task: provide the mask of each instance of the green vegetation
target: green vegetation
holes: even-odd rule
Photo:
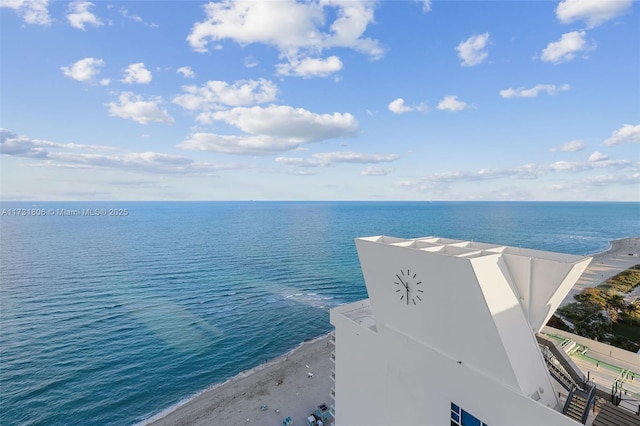
[[[575,297],[576,301],[557,310],[560,317],[572,324],[574,328],[570,327],[555,315],[549,325],[569,331],[584,337],[605,342],[618,347],[635,352],[640,349],[640,297],[629,303],[624,297],[640,284],[640,263],[609,279],[597,287],[586,289]]]

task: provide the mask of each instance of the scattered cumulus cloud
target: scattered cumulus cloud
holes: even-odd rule
[[[316,114],[301,108],[294,108],[287,106],[271,105],[267,107],[237,107],[230,110],[210,113],[210,119],[224,122],[242,131],[246,135],[223,135],[211,133],[194,133],[177,146],[186,149],[245,155],[263,155],[293,150],[304,144],[328,139],[354,136],[358,128],[358,121],[350,113]]]
[[[603,144],[606,146],[611,146],[626,142],[633,143],[640,143],[640,124],[634,125],[625,124],[623,127],[612,132],[611,136],[605,140]]]
[[[460,43],[456,48],[456,50],[461,61],[461,65],[469,67],[477,65],[483,62],[488,57],[487,46],[489,39],[489,32],[471,36],[466,40]]]
[[[141,124],[148,124],[153,122],[158,123],[164,123],[171,124],[175,121],[168,113],[165,109],[161,108],[162,100],[160,97],[152,97],[146,100],[142,97],[129,92],[122,92],[119,97],[118,102],[111,102],[106,105],[109,107],[109,114],[112,116],[133,120]]]
[[[144,63],[140,63],[130,64],[124,73],[123,79],[121,81],[128,84],[132,84],[136,83],[141,84],[149,84],[152,80],[152,75],[150,71],[146,69]]]
[[[445,110],[455,112],[463,110],[470,106],[465,102],[458,100],[457,96],[453,95],[449,95],[444,98],[438,103],[437,108],[439,110]]]
[[[573,140],[568,142],[557,148],[553,148],[549,150],[552,152],[575,152],[583,150],[587,147],[584,141],[580,140]]]
[[[100,68],[104,66],[105,62],[101,59],[87,57],[72,64],[68,67],[64,66],[60,68],[63,71],[64,75],[79,81],[86,82],[90,82],[100,72]]]
[[[13,9],[23,20],[26,24],[43,25],[48,25],[52,21],[48,11],[49,0],[0,0],[0,7]]]
[[[586,31],[574,31],[572,32],[563,34],[559,40],[554,42],[549,43],[547,47],[542,51],[541,60],[545,62],[550,62],[556,64],[569,61],[575,58],[576,54],[579,52],[586,52],[595,49],[595,43],[589,45],[586,40]]]
[[[589,156],[588,161],[592,162],[603,161],[607,160],[610,158],[608,156],[602,153],[596,151]]]
[[[191,67],[187,66],[184,66],[177,69],[177,72],[186,78],[190,78],[191,79],[195,78],[195,74]]]
[[[58,143],[50,141],[29,138],[23,135],[19,135],[5,128],[0,128],[0,152],[4,155],[8,155],[41,158],[48,156],[48,149],[76,150],[103,151],[113,150],[112,147],[97,145],[90,145],[71,143]]]
[[[306,58],[300,59],[296,58],[292,58],[289,62],[276,65],[278,75],[295,76],[306,78],[313,77],[326,77],[336,72],[340,71],[343,67],[342,61],[336,56],[331,56],[325,59],[315,58]]]
[[[213,80],[205,83],[202,86],[190,85],[182,87],[183,94],[175,96],[172,102],[186,109],[194,111],[206,111],[214,109],[220,109],[224,106],[230,106],[232,107],[252,105],[274,101],[278,92],[278,88],[273,82],[263,79],[256,80],[240,80],[230,84],[224,81]],[[209,114],[202,114],[198,120],[204,123],[210,123],[212,120]]]
[[[194,24],[187,40],[194,51],[206,52],[212,43],[215,49],[222,40],[231,40],[243,46],[254,43],[260,43],[276,47],[281,58],[286,58],[288,63],[280,64],[279,72],[285,75],[308,76],[310,71],[320,68],[321,72],[315,75],[330,75],[327,69],[332,70],[339,66],[335,59],[319,60],[322,62],[308,62],[312,58],[316,58],[325,50],[332,48],[349,48],[367,55],[373,59],[380,59],[385,53],[377,40],[363,36],[370,23],[374,22],[374,9],[377,3],[364,0],[355,0],[346,2],[326,1],[301,2],[294,0],[259,2],[251,2],[227,0],[222,2],[211,2],[204,6],[206,18],[202,21]],[[327,22],[328,17],[334,18],[332,22]]]
[[[462,182],[474,182],[506,178],[513,179],[536,179],[552,173],[584,173],[602,169],[631,169],[634,176],[638,174],[630,160],[619,160],[599,159],[597,155],[594,160],[579,162],[572,162],[560,161],[545,165],[529,164],[510,168],[496,169],[482,169],[475,171],[455,171],[435,173],[425,177],[400,181],[396,184],[401,187],[422,191],[430,191],[440,187]]]
[[[0,154],[28,158],[42,161],[41,165],[51,167],[91,168],[100,167],[135,172],[167,174],[184,174],[189,173],[208,174],[219,171],[242,168],[239,164],[229,163],[218,164],[198,162],[186,157],[154,152],[117,152],[118,148],[96,145],[86,145],[71,143],[60,143],[49,141],[33,139],[12,132],[6,129],[0,129]]]
[[[597,0],[563,0],[558,5],[556,9],[556,15],[559,21],[566,24],[581,20],[585,20],[589,28],[593,28],[602,24],[612,19],[624,14],[631,9],[632,4],[632,0],[611,0],[607,1]]]
[[[66,16],[69,23],[72,27],[82,30],[85,30],[85,25],[88,24],[95,27],[103,26],[103,22],[89,10],[94,4],[87,1],[75,1],[69,4],[67,14]]]
[[[510,88],[499,91],[500,96],[507,99],[512,98],[520,97],[529,98],[537,97],[540,92],[545,92],[549,95],[554,95],[560,92],[566,91],[570,90],[570,85],[566,84],[559,86],[551,84],[538,84],[533,87],[529,88],[520,87],[516,89]]]
[[[396,114],[402,114],[407,112],[418,111],[425,111],[426,107],[424,103],[412,106],[405,105],[405,102],[403,98],[398,98],[388,103],[388,110]]]

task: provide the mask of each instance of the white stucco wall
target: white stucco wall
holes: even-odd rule
[[[390,237],[371,237],[355,240],[370,300],[337,308],[331,311],[331,321],[336,329],[336,416],[338,425],[449,425],[452,402],[489,425],[574,425],[578,424],[561,414],[550,376],[538,349],[534,333],[565,295],[558,295],[571,286],[590,260],[569,255],[436,238],[406,240]]]

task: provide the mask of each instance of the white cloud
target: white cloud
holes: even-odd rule
[[[431,2],[432,4],[431,0],[420,0],[420,3],[422,3],[422,9],[423,13],[426,13],[431,11],[431,6],[432,8]]]
[[[256,106],[249,108],[239,107],[228,110],[213,113],[213,119],[223,121],[238,128],[246,133],[267,135],[277,137],[293,139],[307,142],[354,135],[358,125],[357,120],[350,113],[317,114],[301,108],[294,108],[287,106],[271,105],[265,108]]]
[[[552,152],[575,152],[580,151],[586,148],[586,145],[584,141],[580,140],[574,140],[563,144],[561,147],[557,148],[553,148],[549,150]]]
[[[70,25],[81,30],[85,30],[85,24],[89,24],[96,27],[103,25],[103,22],[89,10],[89,9],[95,5],[89,1],[75,1],[69,4],[66,17]]]
[[[142,18],[139,16],[134,14],[130,14],[128,10],[125,8],[121,8],[120,11],[122,15],[123,16],[136,22],[142,23],[144,22]]]
[[[385,176],[389,174],[394,172],[394,169],[390,168],[382,168],[373,166],[369,166],[360,172],[361,177],[362,176]]]
[[[99,69],[105,65],[104,61],[100,59],[88,57],[74,63],[69,67],[60,67],[64,74],[64,75],[79,81],[88,82],[101,71]]]
[[[463,110],[469,107],[467,103],[462,101],[458,101],[457,96],[451,95],[444,97],[438,104],[437,107],[438,110],[446,110],[454,112]]]
[[[7,129],[0,128],[0,150],[3,155],[8,155],[41,158],[48,156],[48,149],[77,150],[104,151],[112,150],[114,148],[100,145],[88,145],[72,143],[58,143],[50,141],[29,138],[23,135],[19,135]]]
[[[559,3],[556,9],[556,17],[563,23],[571,23],[577,20],[585,20],[589,28],[593,28],[601,24],[625,13],[632,8],[632,0],[610,0],[606,1],[600,0],[564,0]]]
[[[342,69],[343,68],[343,64],[337,56],[331,56],[325,59],[315,58],[305,58],[301,59],[295,58],[290,59],[288,63],[277,64],[277,75],[296,76],[305,78],[314,77],[326,77]]]
[[[137,83],[142,84],[146,84],[150,83],[152,79],[152,75],[150,71],[145,68],[144,63],[140,63],[130,64],[124,73],[123,79],[121,81],[128,84],[132,84]]]
[[[99,84],[103,86],[108,86],[111,82],[112,81],[108,78],[104,78],[99,81]]]
[[[586,35],[586,31],[575,31],[563,34],[559,40],[554,42],[550,42],[546,48],[542,52],[541,60],[546,62],[559,63],[569,61],[575,58],[577,52],[585,52],[595,49],[595,44],[588,44],[585,39]]]
[[[343,1],[337,0],[328,0],[305,2],[291,0],[252,2],[227,0],[220,2],[211,2],[204,6],[206,17],[204,21],[195,23],[186,40],[195,51],[206,52],[210,43],[217,47],[219,41],[228,39],[242,45],[260,43],[276,47],[281,58],[288,58],[289,64],[280,64],[280,74],[309,76],[309,71],[296,72],[297,63],[308,65],[312,70],[320,68],[325,73],[336,68],[338,63],[335,59],[324,60],[322,64],[310,62],[307,59],[319,56],[323,50],[337,47],[348,48],[364,53],[373,59],[381,58],[385,52],[378,41],[364,36],[367,26],[374,21],[375,2],[364,0]],[[327,17],[333,18],[333,22],[327,22]]]
[[[223,170],[236,169],[242,167],[233,163],[218,164],[197,162],[187,157],[154,152],[112,152],[119,150],[114,147],[68,143],[62,143],[33,139],[12,132],[6,129],[0,129],[0,152],[5,155],[24,157],[42,161],[44,166],[53,167],[89,168],[96,167],[116,169],[132,172],[159,173],[163,174],[170,173],[209,173]]]
[[[294,109],[293,107],[272,105],[265,108],[256,106],[251,108],[238,107],[227,111],[220,111],[209,114],[212,120],[222,121],[243,131],[247,135],[222,135],[210,133],[195,133],[178,145],[185,149],[208,151],[247,155],[262,155],[286,151],[298,148],[301,144],[336,138],[353,136],[357,132],[358,122],[350,113],[316,114],[301,108]]]
[[[626,124],[619,129],[614,131],[610,137],[605,140],[603,144],[606,146],[611,146],[626,142],[635,143],[640,143],[640,125],[632,125]]]
[[[527,164],[515,167],[499,169],[481,169],[477,171],[455,171],[435,173],[429,176],[401,181],[396,184],[400,186],[411,189],[423,190],[432,190],[443,185],[449,185],[461,182],[472,182],[507,178],[512,179],[536,179],[551,173],[563,173],[567,174],[582,173],[600,169],[633,169],[633,162],[626,160],[609,160],[604,158],[582,162],[571,162],[559,161],[547,165]]]
[[[311,156],[325,162],[332,163],[376,163],[391,162],[396,160],[400,157],[396,154],[367,154],[348,151],[338,151],[340,152],[320,153],[316,153]]]
[[[276,162],[287,165],[299,167],[325,167],[335,163],[375,164],[378,163],[391,162],[396,160],[400,157],[396,154],[369,154],[346,151],[336,151],[338,152],[318,153],[312,154],[311,158],[287,157],[277,157]]]
[[[51,23],[51,18],[48,12],[48,6],[49,0],[0,0],[0,7],[10,8],[16,11],[16,12],[23,20],[26,24],[47,25]]]
[[[388,106],[388,110],[396,114],[402,114],[407,112],[416,111],[425,111],[427,106],[423,103],[412,106],[405,105],[405,101],[401,98],[397,98],[389,103]]]
[[[566,84],[559,86],[551,84],[538,84],[531,88],[526,88],[522,87],[515,89],[511,88],[499,91],[499,94],[504,98],[510,98],[521,97],[530,98],[537,97],[540,92],[545,92],[550,95],[555,95],[556,93],[570,90],[570,85]]]
[[[458,56],[461,60],[461,66],[474,66],[480,64],[488,57],[488,53],[486,49],[489,38],[489,33],[488,32],[481,34],[473,35],[466,40],[460,43],[456,48]]]
[[[610,158],[606,155],[602,153],[596,151],[589,156],[588,161],[593,162],[604,161],[609,159]]]
[[[183,66],[183,67],[178,68],[176,72],[182,75],[186,78],[191,78],[191,79],[195,78],[195,74],[191,67],[187,66]]]
[[[257,66],[259,63],[259,62],[255,57],[251,56],[247,56],[246,58],[245,56],[244,63],[245,67],[249,68],[253,68]]]
[[[108,105],[110,115],[127,119],[130,119],[142,124],[148,124],[153,122],[162,123],[167,123],[172,124],[175,120],[169,115],[167,111],[161,108],[162,99],[158,97],[153,97],[148,100],[144,100],[141,96],[128,92],[122,92],[119,97],[119,102],[110,102]]]
[[[184,86],[182,88],[185,93],[174,97],[173,102],[189,110],[203,110],[218,109],[222,106],[245,106],[274,101],[278,91],[277,87],[273,82],[262,79],[257,80],[241,80],[230,84],[224,81],[209,81],[199,87],[194,85]],[[200,121],[205,122],[211,122],[212,119],[206,114],[200,116]]]
[[[552,185],[550,189],[557,190],[579,190],[582,192],[588,191],[592,188],[601,188],[606,186],[619,185],[638,185],[640,182],[640,173],[634,173],[629,175],[619,174],[599,175],[586,177],[583,179],[573,181],[560,184]]]

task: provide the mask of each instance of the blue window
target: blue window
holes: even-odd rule
[[[451,425],[454,426],[489,426],[468,412],[462,409],[456,404],[455,405],[452,401],[451,406]]]

